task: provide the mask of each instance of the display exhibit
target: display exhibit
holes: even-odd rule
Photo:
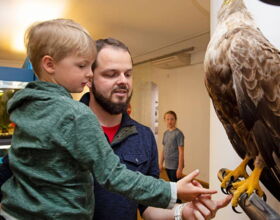
[[[258,28],[242,0],[224,0],[224,1],[218,13],[218,23],[212,37],[207,49],[204,62],[206,75],[205,83],[217,114],[225,129],[229,139],[236,152],[243,160],[241,164],[233,171],[227,170],[221,186],[225,191],[229,192],[231,188],[235,189],[232,204],[234,208],[238,205],[239,197],[243,194],[251,195],[254,192],[261,197],[265,196],[259,185],[259,178],[276,199],[280,199],[280,128],[280,52],[264,36]],[[252,174],[249,176],[246,171],[247,164],[253,169]]]
[[[27,82],[35,80],[36,78],[31,65],[28,58],[26,59],[24,64],[22,68],[4,67],[0,67],[0,124],[0,159],[3,154],[2,151],[10,147],[11,139],[14,130],[15,124],[10,121],[9,116],[7,112],[7,105],[8,101],[13,95],[17,90],[22,89],[26,86]]]

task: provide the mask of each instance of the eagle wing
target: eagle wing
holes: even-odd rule
[[[231,39],[231,43],[228,51],[229,63],[233,79],[233,86],[240,115],[247,129],[252,132],[258,150],[267,166],[263,172],[261,180],[277,199],[280,200],[280,147],[280,51],[275,48],[262,34],[259,30],[249,28],[235,29]]]

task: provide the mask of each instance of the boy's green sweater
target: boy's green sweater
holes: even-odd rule
[[[70,94],[61,86],[45,82],[38,81],[29,83],[25,89],[17,92],[7,105],[12,121],[17,125],[12,140],[12,146],[9,152],[10,166],[14,175],[2,186],[3,196],[2,209],[13,217],[20,219],[36,220],[51,219],[79,220],[92,219],[94,210],[93,175],[98,182],[109,190],[120,193],[145,205],[149,205],[166,208],[171,200],[170,184],[126,169],[119,161],[118,157],[114,154],[101,129],[96,117],[88,107],[83,104],[73,100]]]

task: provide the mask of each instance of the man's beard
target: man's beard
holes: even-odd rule
[[[102,94],[97,91],[95,86],[93,82],[92,85],[92,93],[94,96],[96,101],[104,110],[110,114],[115,115],[126,112],[132,96],[132,94],[127,98],[126,102],[120,103],[116,103],[112,102],[109,98],[104,97]],[[116,89],[128,89],[124,86],[120,86]]]

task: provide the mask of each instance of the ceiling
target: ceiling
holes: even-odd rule
[[[209,39],[209,31],[210,27],[209,14],[210,0],[175,0],[171,1],[165,0],[63,0],[65,2],[63,17],[73,19],[86,27],[95,39],[110,37],[116,38],[124,42],[130,49],[135,62],[141,62],[145,60],[190,47],[195,47],[195,49],[205,46]],[[1,0],[0,9],[0,60],[15,60],[19,62],[23,61],[25,54],[14,51],[4,46],[11,37],[9,31],[16,27],[15,22],[20,21],[25,15],[12,10],[20,2],[29,3],[33,0]],[[44,7],[33,10],[38,14],[42,13],[46,9]],[[36,0],[36,3],[40,2],[49,3],[53,0]]]

